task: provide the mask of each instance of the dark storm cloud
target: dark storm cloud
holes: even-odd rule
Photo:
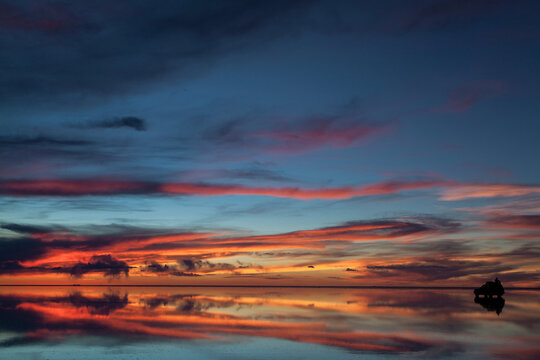
[[[102,128],[106,129],[123,128],[130,128],[137,131],[146,131],[147,127],[145,120],[137,117],[131,116],[125,116],[112,119],[99,121],[95,122],[90,122],[80,127],[87,128]]]
[[[0,47],[6,50],[0,56],[0,99],[18,101],[30,98],[45,98],[50,96],[67,95],[75,97],[88,94],[107,94],[141,86],[142,82],[158,78],[168,73],[179,73],[184,76],[192,76],[218,57],[233,50],[252,46],[276,35],[288,32],[288,26],[294,19],[311,1],[286,1],[256,2],[243,0],[209,3],[188,0],[184,1],[164,1],[157,4],[141,1],[124,1],[64,2],[46,1],[36,8],[31,1],[3,1],[0,5]]]

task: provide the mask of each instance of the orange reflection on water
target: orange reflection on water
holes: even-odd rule
[[[312,343],[360,352],[402,354],[411,353],[432,358],[439,356],[480,350],[488,354],[506,354],[513,350],[531,352],[536,341],[540,322],[539,293],[532,291],[509,292],[506,297],[513,304],[498,316],[473,301],[472,293],[467,290],[361,289],[222,288],[63,287],[0,287],[1,346],[46,342],[61,342],[71,337],[88,335],[122,339],[122,341],[152,341],[171,339],[218,341],[230,341],[239,337],[246,338],[255,337],[282,339],[305,343]]]

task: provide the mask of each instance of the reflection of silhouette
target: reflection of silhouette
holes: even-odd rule
[[[103,296],[98,298],[92,297],[87,297],[78,292],[69,295],[69,300],[72,305],[76,307],[86,307],[89,313],[95,315],[109,315],[110,313],[123,308],[128,305],[128,296],[126,293],[123,297],[119,295],[115,294],[103,294]]]
[[[478,297],[478,296],[474,298],[475,303],[479,304],[483,307],[488,311],[495,311],[498,315],[501,313],[504,306],[505,302],[504,298],[500,297],[493,298],[491,297]]]
[[[501,297],[504,293],[504,289],[499,279],[497,277],[493,282],[489,281],[487,282],[479,288],[475,289],[474,292],[475,296],[477,297],[481,295],[485,297],[490,297],[490,298],[494,296]]]

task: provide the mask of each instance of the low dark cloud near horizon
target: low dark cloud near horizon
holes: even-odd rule
[[[80,262],[69,268],[69,274],[79,278],[88,273],[96,272],[101,273],[105,276],[116,277],[124,274],[127,278],[129,271],[129,266],[126,262],[116,259],[110,255],[93,255],[87,263]]]
[[[100,273],[106,277],[120,277],[122,274],[127,277],[129,273],[130,266],[125,262],[117,259],[109,255],[93,255],[88,262],[78,262],[73,265],[55,266],[42,265],[36,266],[26,266],[22,265],[20,260],[0,258],[0,275],[29,274],[67,274],[75,278],[81,278],[85,275],[91,273]],[[12,248],[6,248],[2,243],[0,245],[4,250],[9,251],[9,256],[21,258],[27,260],[36,259],[41,255],[45,255],[45,252],[36,255],[30,251],[16,251]],[[27,242],[21,240],[19,246],[28,246]]]
[[[456,260],[440,258],[431,258],[419,259],[413,262],[395,264],[379,265],[369,265],[365,267],[373,276],[392,277],[397,277],[402,276],[409,278],[423,279],[429,281],[436,281],[445,280],[467,276],[479,275],[489,277],[504,272],[515,270],[517,266],[514,264],[506,264],[502,261],[466,260]]]
[[[235,265],[227,263],[217,263],[199,259],[191,258],[185,258],[183,259],[178,259],[175,264],[161,264],[156,261],[152,261],[141,269],[142,272],[154,273],[161,275],[184,276],[192,277],[204,275],[205,272],[214,271],[228,271],[232,272],[239,268],[245,268],[250,266]]]

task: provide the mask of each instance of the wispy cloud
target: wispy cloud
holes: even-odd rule
[[[95,196],[114,195],[161,194],[195,196],[212,196],[245,195],[278,197],[302,200],[323,199],[349,199],[355,197],[395,194],[406,191],[436,188],[444,188],[439,194],[441,201],[452,201],[477,198],[506,197],[513,197],[540,193],[540,187],[535,185],[529,185],[505,183],[497,184],[462,183],[450,180],[440,179],[409,181],[387,181],[361,186],[349,186],[329,188],[273,187],[253,187],[241,185],[233,185],[198,183],[163,183],[93,179],[62,180],[8,180],[0,181],[0,194],[16,196],[84,196],[91,195]]]
[[[122,117],[118,117],[111,119],[96,121],[87,122],[86,124],[79,125],[79,127],[92,129],[99,128],[107,129],[124,128],[130,128],[136,131],[146,131],[147,127],[145,120],[138,117],[132,116],[124,116]]]
[[[197,183],[162,183],[110,180],[92,179],[65,180],[26,180],[0,181],[0,194],[18,196],[81,196],[92,195],[97,196],[131,194],[160,194],[214,196],[237,195],[256,195],[289,198],[302,200],[321,199],[348,199],[353,197],[392,194],[402,191],[423,189],[442,186],[450,183],[446,180],[404,181],[389,181],[357,187],[350,186],[333,188],[268,187],[252,187],[241,185],[228,185]]]
[[[540,186],[534,185],[528,185],[505,183],[499,184],[463,184],[447,188],[441,192],[441,200],[450,201],[478,198],[509,197],[522,196],[524,195],[535,194],[540,193]]]
[[[435,111],[445,113],[456,113],[466,111],[480,101],[490,99],[502,95],[504,91],[504,87],[502,83],[498,81],[484,81],[469,84],[458,89],[452,92],[448,100],[448,102],[436,108]]]

